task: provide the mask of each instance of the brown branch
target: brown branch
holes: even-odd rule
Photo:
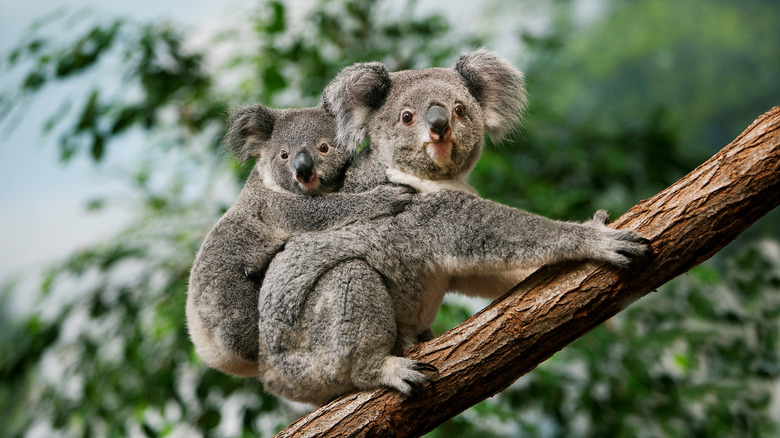
[[[593,263],[570,263],[542,268],[508,294],[458,326],[433,340],[417,346],[408,355],[433,364],[440,370],[440,375],[419,394],[407,398],[387,389],[349,395],[311,413],[280,432],[279,437],[302,436],[419,436],[473,405],[501,391],[559,350],[653,290],[712,256],[780,202],[780,107],[776,107],[755,121],[744,133],[706,162],[659,194],[635,206],[612,225],[617,228],[635,229],[651,240],[653,257],[625,271]]]

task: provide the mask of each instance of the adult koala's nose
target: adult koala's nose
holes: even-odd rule
[[[293,162],[293,166],[296,173],[296,177],[303,182],[308,182],[312,179],[314,172],[314,163],[312,158],[308,152],[303,151],[297,154]]]
[[[451,133],[449,118],[449,112],[444,108],[442,106],[434,105],[427,110],[425,114],[425,119],[430,128],[430,133],[432,140],[436,141],[448,139]]]

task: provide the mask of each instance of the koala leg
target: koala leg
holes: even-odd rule
[[[345,294],[345,317],[342,321],[342,327],[338,334],[333,333],[334,349],[341,349],[347,346],[351,359],[351,378],[356,388],[363,390],[385,386],[393,388],[407,395],[411,394],[416,387],[429,380],[423,371],[435,372],[436,368],[429,364],[390,354],[398,337],[394,304],[384,285],[383,278],[371,267],[361,260],[352,260],[343,264],[340,272],[331,277]]]
[[[336,265],[321,277],[307,299],[299,328],[294,329],[295,334],[286,334],[280,337],[281,343],[268,346],[270,363],[275,373],[284,375],[284,385],[265,381],[267,389],[289,398],[322,404],[348,392],[372,389],[384,386],[394,388],[405,394],[411,394],[416,387],[429,379],[422,371],[436,371],[431,365],[410,359],[392,355],[398,335],[396,322],[395,307],[380,275],[366,263],[355,258]]]
[[[194,300],[191,296],[187,298],[186,311],[188,330],[197,354],[205,363],[214,368],[227,373],[243,377],[257,377],[257,363],[246,359],[236,352],[223,342],[219,342],[223,339],[217,335],[222,334],[217,330],[207,328],[197,311],[194,304]]]

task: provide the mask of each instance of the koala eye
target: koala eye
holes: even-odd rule
[[[288,159],[289,155],[288,151],[284,150],[282,150],[279,155],[281,159],[286,161]]]
[[[463,105],[461,104],[456,104],[453,110],[453,114],[454,113],[456,117],[462,118],[465,114],[465,109]]]
[[[323,154],[327,154],[329,151],[329,146],[327,143],[323,142],[318,147],[319,152]]]
[[[414,122],[414,115],[411,111],[407,110],[406,110],[402,112],[401,116],[401,120],[404,124],[409,125]]]

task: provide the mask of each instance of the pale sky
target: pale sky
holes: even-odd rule
[[[12,132],[7,122],[0,126],[0,207],[0,284],[11,275],[33,273],[48,262],[60,259],[72,253],[74,249],[85,246],[111,234],[120,228],[128,216],[119,209],[109,209],[106,213],[85,214],[85,203],[92,198],[121,190],[121,186],[110,175],[110,166],[96,166],[84,159],[76,159],[66,167],[59,163],[56,138],[43,138],[40,133],[44,122],[59,105],[64,95],[70,91],[67,87],[57,87],[54,91],[41,93]],[[199,0],[154,1],[146,0],[127,1],[111,0],[36,0],[30,1],[0,0],[0,53],[3,59],[32,22],[49,12],[64,9],[71,12],[91,7],[98,16],[112,17],[129,15],[141,19],[167,18],[190,27],[199,28],[208,26],[210,21],[222,17],[231,3]],[[6,88],[0,82],[0,89]]]

